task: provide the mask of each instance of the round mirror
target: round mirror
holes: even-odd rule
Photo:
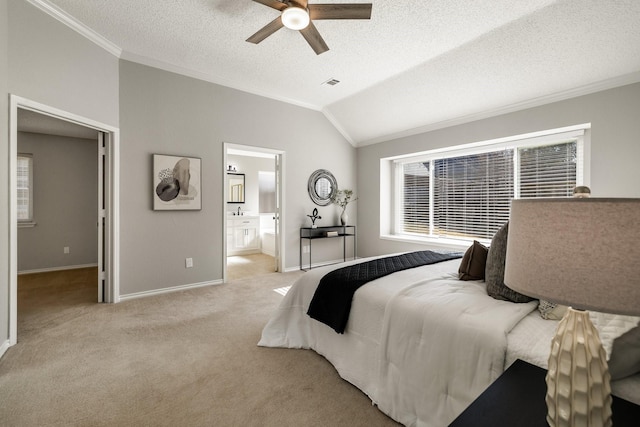
[[[308,191],[310,197],[314,203],[320,206],[330,205],[332,196],[334,196],[337,190],[337,183],[332,173],[327,170],[319,169],[312,173],[308,182]]]

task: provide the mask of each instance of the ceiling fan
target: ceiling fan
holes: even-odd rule
[[[254,1],[280,11],[281,15],[251,36],[245,41],[257,44],[284,26],[294,30],[298,29],[317,55],[330,50],[314,25],[312,20],[335,19],[371,19],[372,4],[308,4],[308,0],[252,0]]]

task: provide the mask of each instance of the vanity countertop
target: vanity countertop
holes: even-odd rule
[[[252,219],[259,218],[259,216],[254,214],[248,213],[244,213],[239,214],[235,212],[227,212],[227,216],[231,218],[241,218]]]

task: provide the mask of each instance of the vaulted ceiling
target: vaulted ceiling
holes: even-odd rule
[[[618,85],[640,81],[640,0],[369,0],[373,4],[371,20],[315,20],[315,25],[331,50],[317,56],[298,32],[283,28],[256,45],[244,40],[278,16],[280,12],[250,0],[28,0],[127,60],[150,65],[321,111],[349,141],[359,146]],[[364,3],[368,0],[309,0],[309,4],[324,3]],[[322,84],[332,78],[340,81],[335,85]]]

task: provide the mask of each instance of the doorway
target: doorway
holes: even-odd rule
[[[284,152],[265,148],[225,143],[224,150],[223,235],[225,237],[223,257],[223,282],[232,280],[283,271],[284,248],[281,230],[284,228],[283,208],[284,202],[283,196]]]
[[[13,95],[10,98],[9,150],[10,162],[10,251],[9,273],[10,283],[9,346],[17,344],[17,323],[18,301],[17,295],[18,271],[18,192],[17,179],[19,115],[24,114],[35,121],[31,126],[57,126],[78,131],[86,131],[95,136],[97,148],[97,184],[96,198],[97,210],[96,214],[97,256],[97,282],[95,288],[95,302],[118,302],[119,298],[117,267],[117,252],[118,247],[117,234],[118,225],[117,208],[118,193],[117,182],[119,131],[115,128],[62,110]],[[26,126],[21,122],[20,126]],[[65,253],[69,250],[65,247]]]

